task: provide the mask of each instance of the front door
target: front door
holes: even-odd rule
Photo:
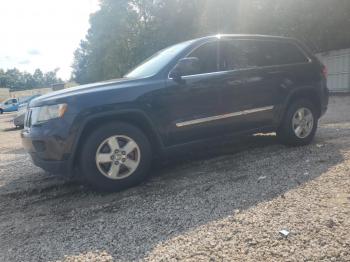
[[[163,131],[167,134],[166,146],[170,146],[176,144],[189,142],[217,135],[221,132],[220,128],[212,123],[204,120],[221,113],[221,109],[219,103],[219,96],[222,74],[219,70],[219,42],[216,40],[203,44],[190,53],[187,57],[195,57],[199,59],[199,65],[200,69],[197,73],[181,77],[183,81],[178,82],[171,79],[167,79],[166,88],[162,89],[161,93],[157,94],[158,103],[157,107],[161,110],[158,114],[163,125],[167,129]]]

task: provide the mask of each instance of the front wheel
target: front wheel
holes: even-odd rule
[[[3,109],[0,109],[0,114],[3,114]]]
[[[92,132],[85,141],[81,151],[80,160],[80,168],[87,183],[93,187],[100,191],[119,191],[130,187],[136,185],[144,180],[147,176],[151,161],[151,146],[145,134],[135,126],[124,123],[112,123],[101,127]]]
[[[310,144],[314,137],[317,129],[318,123],[318,118],[317,111],[313,103],[306,100],[297,100],[289,106],[286,113],[282,123],[280,127],[277,131],[277,135],[281,142],[288,145],[295,146],[301,146],[305,145]]]

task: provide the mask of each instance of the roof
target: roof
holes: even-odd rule
[[[255,39],[264,39],[283,40],[294,40],[293,38],[281,36],[266,35],[252,34],[216,34],[218,35],[214,35],[202,37],[197,39],[198,40],[207,40],[215,38],[219,39],[224,38],[236,38]]]

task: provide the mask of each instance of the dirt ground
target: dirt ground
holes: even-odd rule
[[[259,136],[187,153],[164,161],[153,168],[151,179],[138,187],[116,194],[99,194],[72,182],[49,176],[31,163],[29,158],[22,148],[18,130],[13,129],[11,121],[13,114],[0,115],[0,261],[124,261],[135,260],[166,261],[170,260],[207,261],[350,261],[350,97],[331,97],[329,113],[322,119],[314,144],[299,148],[289,148],[278,144],[274,136]],[[286,237],[282,236],[279,231],[284,229],[291,233]]]

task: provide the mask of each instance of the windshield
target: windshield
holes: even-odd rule
[[[155,75],[156,74],[173,59],[190,45],[193,41],[188,41],[170,47],[160,51],[151,57],[146,60],[126,75],[125,77],[130,78],[142,78]]]

